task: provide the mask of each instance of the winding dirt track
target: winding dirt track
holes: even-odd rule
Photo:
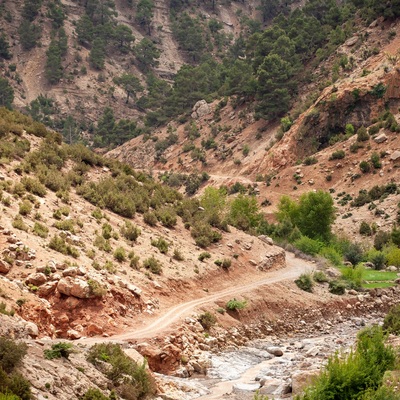
[[[169,310],[164,314],[151,321],[146,327],[133,330],[106,338],[102,337],[83,338],[77,342],[89,344],[94,344],[99,342],[112,341],[116,342],[136,339],[140,339],[153,337],[168,329],[173,324],[192,313],[194,309],[207,303],[216,301],[225,297],[238,295],[253,290],[262,286],[271,284],[286,280],[291,280],[297,278],[300,274],[313,268],[312,264],[308,263],[301,259],[296,258],[290,253],[286,253],[286,267],[278,270],[266,272],[265,278],[245,285],[236,286],[210,294],[205,293],[204,297],[198,298],[194,300],[179,304]]]

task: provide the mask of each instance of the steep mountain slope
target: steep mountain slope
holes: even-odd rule
[[[199,112],[194,112],[190,121],[183,125],[174,123],[153,133],[158,140],[144,140],[138,137],[111,151],[108,155],[129,163],[136,168],[189,174],[195,172],[206,172],[211,175],[208,183],[217,187],[224,185],[231,187],[235,182],[255,187],[257,195],[265,213],[273,214],[281,194],[289,194],[296,197],[312,189],[322,189],[341,194],[336,199],[338,214],[341,218],[337,220],[338,230],[360,240],[366,240],[358,235],[360,221],[376,222],[386,230],[396,224],[398,195],[391,196],[382,203],[383,213],[378,217],[373,210],[367,211],[368,204],[363,207],[350,207],[350,201],[341,201],[343,194],[356,198],[360,189],[369,190],[374,186],[399,181],[397,151],[400,147],[398,134],[400,87],[399,53],[400,39],[387,33],[399,30],[399,22],[389,22],[381,19],[362,29],[345,43],[313,73],[315,78],[301,90],[304,99],[324,77],[324,72],[330,69],[338,59],[352,59],[351,63],[340,68],[340,77],[332,84],[323,89],[309,107],[295,119],[291,127],[284,133],[282,126],[260,120],[256,122],[250,105],[236,107],[233,100],[227,102],[223,101],[201,106]],[[370,160],[373,154],[378,154],[381,161],[376,168],[369,168],[369,172],[363,173],[359,166],[360,162]],[[355,134],[360,127],[364,127],[372,133],[359,142]],[[165,149],[158,142],[168,140],[172,131],[179,138]],[[297,114],[303,100],[299,100],[299,104],[288,114],[292,120]],[[352,131],[346,137],[346,128],[350,124]],[[343,152],[337,159],[331,154]]]
[[[66,117],[72,117],[76,122],[74,137],[82,132],[88,133],[97,122],[106,107],[112,107],[116,119],[140,119],[143,115],[143,109],[137,106],[136,101],[126,102],[126,92],[114,82],[114,78],[126,73],[137,77],[143,86],[146,87],[146,76],[150,72],[169,82],[181,67],[188,62],[185,50],[181,49],[172,33],[171,8],[168,0],[159,0],[150,3],[148,28],[142,25],[138,18],[137,4],[124,0],[113,2],[103,3],[106,11],[114,27],[107,33],[109,40],[113,37],[117,26],[125,28],[133,34],[133,40],[127,44],[122,52],[118,46],[108,44],[106,54],[104,67],[95,68],[91,60],[92,45],[79,39],[79,23],[87,5],[85,2],[64,0],[55,2],[27,0],[5,1],[1,9],[2,34],[9,46],[9,57],[2,58],[2,76],[8,79],[15,92],[14,106],[22,110],[41,96],[45,96],[54,103],[45,112],[46,121],[53,120],[53,124],[59,131],[63,131]],[[241,3],[220,4],[212,10],[208,4],[201,2],[190,12],[194,16],[203,18],[204,29],[208,29],[207,24],[210,19],[220,21],[222,32],[231,41],[242,31],[242,23],[239,18],[256,16],[257,3],[251,1],[245,5]],[[59,23],[66,35],[67,47],[60,64],[53,64],[49,70],[61,68],[62,72],[52,82],[47,71],[48,53],[52,39],[55,35],[53,7],[64,17]],[[141,65],[141,60],[149,54],[140,45],[145,38],[160,56],[154,64]],[[21,34],[21,26],[24,26],[27,17],[29,27],[36,26],[39,33],[36,45],[27,41]],[[27,4],[34,9],[38,3],[37,11],[25,17]],[[28,31],[28,37],[34,38],[33,32]],[[92,7],[96,7],[94,1]]]

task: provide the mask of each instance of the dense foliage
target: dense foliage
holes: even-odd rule
[[[397,398],[399,397],[377,397],[384,391],[393,396],[395,393],[394,389],[381,387],[384,373],[394,367],[396,357],[393,348],[385,344],[385,336],[380,326],[374,326],[365,329],[359,332],[356,349],[347,355],[337,353],[329,358],[328,362],[325,368],[313,385],[306,389],[305,394],[297,397],[297,400],[319,400],[362,399]]]

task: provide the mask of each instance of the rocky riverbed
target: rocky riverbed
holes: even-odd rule
[[[235,347],[216,354],[204,352],[201,357],[210,361],[206,377],[193,377],[189,379],[173,378],[169,377],[164,380],[165,398],[172,399],[189,400],[193,399],[210,400],[226,399],[235,400],[248,400],[252,399],[256,390],[272,399],[289,399],[300,391],[320,370],[330,355],[337,351],[348,352],[355,341],[357,332],[365,326],[379,322],[379,314],[373,314],[366,317],[354,317],[333,323],[326,321],[319,331],[308,335],[306,334],[287,335],[279,337],[273,336],[260,340],[254,340],[242,347]]]

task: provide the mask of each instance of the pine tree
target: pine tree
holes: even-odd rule
[[[1,78],[0,76],[0,106],[5,106],[3,107],[11,108],[14,98],[14,91],[9,82],[6,78]]]
[[[45,69],[45,75],[50,84],[55,84],[59,82],[63,75],[63,70],[61,62],[61,53],[58,41],[54,38],[53,38],[46,53],[47,59]]]

